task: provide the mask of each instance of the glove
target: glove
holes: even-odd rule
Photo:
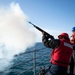
[[[46,36],[44,37],[53,39],[55,38],[51,35],[47,33],[43,32],[42,31],[43,36]]]
[[[42,41],[44,43],[46,43],[47,42],[49,38],[48,35],[47,35],[44,33],[43,32]]]

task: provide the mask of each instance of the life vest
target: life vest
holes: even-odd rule
[[[49,61],[53,64],[59,65],[60,66],[67,67],[68,66],[70,62],[70,58],[72,54],[73,50],[73,48],[70,42],[69,42],[65,40],[60,40],[60,46],[52,51],[51,60]]]

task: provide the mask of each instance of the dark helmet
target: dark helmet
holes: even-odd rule
[[[74,28],[73,26],[72,31],[75,31],[75,27]]]
[[[62,34],[58,35],[58,38],[62,37],[66,37],[64,38],[69,39],[69,35],[66,33],[60,33]]]

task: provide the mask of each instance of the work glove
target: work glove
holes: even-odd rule
[[[41,34],[43,34],[42,38],[42,42],[45,43],[52,39],[54,39],[54,37],[53,36],[48,34],[44,32]]]

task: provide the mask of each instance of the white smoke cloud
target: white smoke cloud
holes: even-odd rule
[[[26,49],[27,48],[31,46],[35,43],[35,40],[36,36],[35,38],[35,33],[32,32],[29,27],[27,21],[27,17],[23,12],[20,7],[19,4],[15,3],[17,4],[14,3],[11,3],[10,6],[6,7],[0,7],[0,71],[4,70],[4,68],[6,68],[9,64],[10,66],[9,62],[10,63],[14,56],[15,55],[25,51]]]

